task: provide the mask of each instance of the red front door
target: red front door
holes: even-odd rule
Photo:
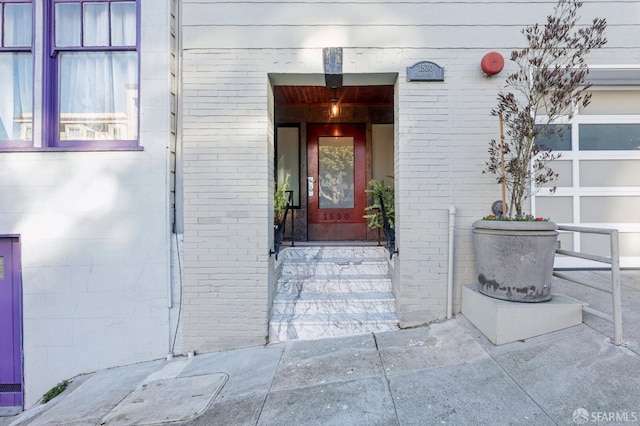
[[[365,150],[366,128],[364,124],[313,124],[308,126],[308,176],[307,180],[308,208],[308,240],[338,241],[345,240],[366,240],[366,222],[364,218],[366,202],[366,157]]]

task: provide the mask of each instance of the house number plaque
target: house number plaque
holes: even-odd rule
[[[430,61],[422,61],[417,63],[410,67],[407,67],[407,81],[444,81],[444,68]]]

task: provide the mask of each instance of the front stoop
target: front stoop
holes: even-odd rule
[[[581,324],[582,320],[582,310],[584,303],[563,295],[554,294],[550,302],[526,303],[505,301],[486,296],[480,293],[475,286],[463,286],[462,290],[461,313],[495,345],[500,345],[537,336]]]
[[[378,247],[300,247],[290,248],[285,252],[282,267],[282,274],[278,282],[278,290],[273,305],[273,312],[269,325],[269,341],[274,342],[301,339],[311,339],[359,334],[393,330],[398,329],[398,319],[395,313],[395,300],[391,290],[389,267],[384,248]]]

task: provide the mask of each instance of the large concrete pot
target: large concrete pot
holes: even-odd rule
[[[557,224],[546,221],[502,221],[480,220],[473,223],[474,244],[479,291],[488,296],[504,300],[520,302],[543,302],[551,299],[551,284],[555,252],[557,244]]]

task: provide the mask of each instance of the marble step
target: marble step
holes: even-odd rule
[[[285,259],[289,260],[302,259],[311,260],[343,258],[349,259],[360,258],[376,258],[387,259],[388,253],[384,247],[376,246],[352,247],[339,246],[329,247],[318,247],[308,246],[306,247],[289,247],[285,252]]]
[[[269,326],[269,342],[274,342],[301,339],[311,339],[373,333],[398,329],[398,319],[394,313],[371,314],[344,314],[322,315],[306,315],[293,317],[289,315],[274,315]]]
[[[289,294],[318,293],[362,293],[367,292],[378,293],[391,292],[391,280],[388,275],[343,275],[339,277],[325,276],[293,276],[281,277],[278,283],[278,293]]]
[[[389,292],[387,293],[316,293],[294,294],[278,294],[275,298],[273,305],[273,315],[292,315],[292,316],[325,314],[328,316],[339,314],[360,314],[395,313],[394,296]]]
[[[377,258],[322,258],[317,260],[301,259],[288,259],[283,262],[282,269],[282,277],[299,276],[325,276],[338,277],[350,275],[388,275],[389,271],[389,267],[388,263],[385,259]]]

